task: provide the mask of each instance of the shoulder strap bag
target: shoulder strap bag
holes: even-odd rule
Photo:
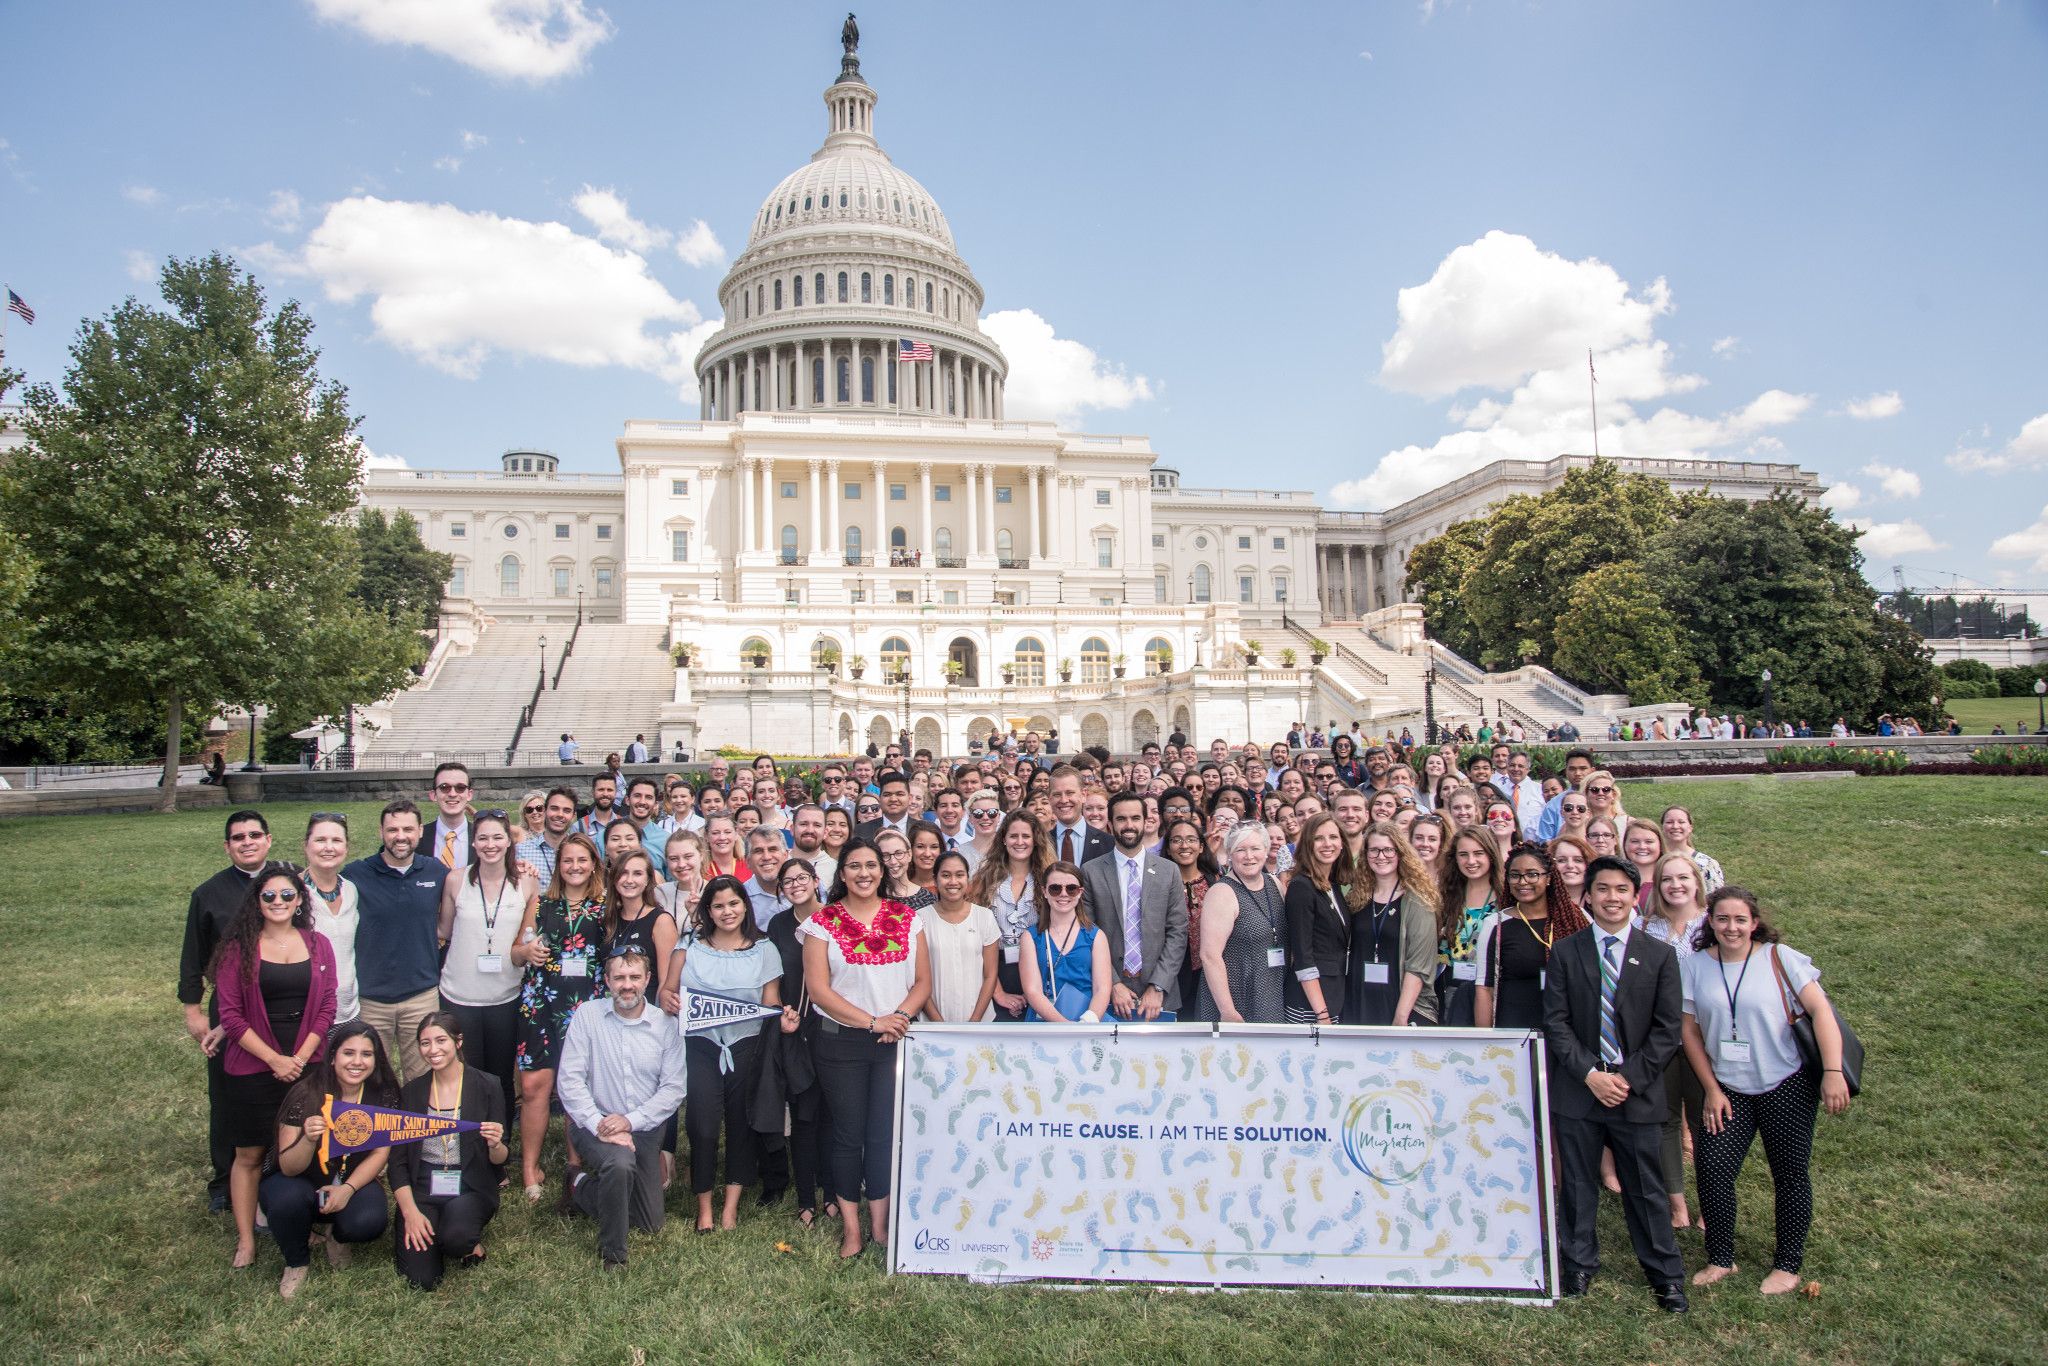
[[[1770,954],[1772,966],[1784,1011],[1806,1070],[1811,1073],[1817,1085],[1823,1075],[1824,1065],[1812,1019],[1790,989],[1781,961],[1778,945],[1772,944]],[[1860,1040],[1843,1017],[1830,995],[1828,1001],[1842,1040],[1842,1075],[1852,1097],[1860,1094],[1865,1050]]]

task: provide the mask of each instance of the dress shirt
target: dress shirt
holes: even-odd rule
[[[449,869],[466,869],[469,863],[470,824],[467,818],[461,818],[452,824],[446,823],[445,818],[438,818],[427,827],[420,844],[421,851],[431,855]]]
[[[515,848],[516,857],[524,860],[536,869],[543,890],[553,881],[558,850],[542,836],[534,836],[521,841]]]
[[[1086,856],[1089,830],[1086,820],[1081,820],[1068,827],[1055,821],[1051,830],[1051,841],[1056,859],[1066,856],[1062,851],[1063,836],[1072,833],[1072,861],[1078,866]]]
[[[594,1135],[606,1114],[622,1114],[636,1133],[664,1127],[683,1102],[686,1088],[685,1038],[676,1018],[650,1004],[643,1004],[639,1017],[629,1020],[616,1014],[614,1001],[607,997],[578,1004],[566,1032],[556,1086],[565,1113],[577,1124]]]
[[[765,932],[768,923],[782,911],[788,909],[789,903],[778,895],[764,889],[758,878],[750,878],[743,885],[751,904],[757,927]]]

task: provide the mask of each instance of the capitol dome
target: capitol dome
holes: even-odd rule
[[[999,419],[1008,362],[978,325],[984,292],[957,250],[950,225],[929,190],[893,163],[874,137],[873,115],[878,96],[860,74],[856,40],[847,43],[839,78],[824,92],[828,135],[809,161],[782,179],[761,205],[750,227],[747,245],[720,285],[723,325],[704,345],[696,361],[704,417],[729,421],[748,411],[848,410]]]

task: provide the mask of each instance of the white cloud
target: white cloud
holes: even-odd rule
[[[1819,499],[1820,506],[1839,512],[1856,508],[1863,503],[1865,495],[1860,487],[1852,483],[1842,482],[1830,486]]]
[[[475,150],[488,144],[489,139],[487,135],[464,129],[460,134],[460,141],[464,151]]]
[[[613,34],[613,26],[603,10],[591,8],[579,0],[309,0],[321,18],[348,25],[378,41],[416,45],[494,76],[543,82],[581,70],[590,52]]]
[[[131,202],[147,207],[154,207],[162,201],[162,192],[154,187],[146,185],[131,185],[123,188],[122,193],[123,197]]]
[[[1852,517],[1847,524],[1863,533],[1858,545],[1868,561],[1877,562],[1888,561],[1902,555],[1945,548],[1946,543],[1937,540],[1915,520],[1883,523]]]
[[[297,193],[287,189],[280,189],[272,192],[264,217],[268,224],[279,231],[288,232],[296,231],[300,223],[302,214],[302,203]]]
[[[1728,360],[1741,353],[1743,348],[1741,338],[1732,334],[1718,339],[1712,343],[1711,349],[1714,356]]]
[[[450,154],[435,159],[432,164],[434,168],[452,174],[460,171],[463,158]]]
[[[573,201],[576,211],[592,225],[600,239],[640,253],[667,245],[671,235],[665,230],[653,227],[637,220],[632,216],[625,200],[614,191],[586,185]]]
[[[364,470],[395,469],[407,469],[411,468],[404,456],[374,452],[366,442],[360,442]]]
[[[698,346],[718,326],[691,303],[671,296],[635,252],[613,249],[558,222],[538,223],[436,204],[353,197],[331,205],[291,264],[321,281],[327,298],[344,304],[368,296],[372,321],[381,339],[428,364],[458,377],[473,378],[492,355],[529,356],[576,366],[621,366],[654,374],[676,385],[683,399],[694,401],[697,390],[691,364]]]
[[[722,264],[726,258],[726,251],[704,219],[696,219],[689,230],[676,237],[675,248],[677,255],[688,264],[695,267]]]
[[[1995,558],[2028,561],[2027,568],[2036,573],[2048,573],[2048,507],[2044,507],[2040,515],[2033,524],[2017,532],[1999,537],[1991,544],[1990,552]]]
[[[124,253],[124,269],[130,280],[139,283],[150,283],[158,277],[158,266],[155,258],[148,253],[137,249],[130,249]]]
[[[1947,457],[1947,462],[1951,467],[1968,472],[1980,471],[1999,473],[2020,469],[2048,466],[2048,414],[2042,414],[2025,423],[2017,436],[2000,451],[1993,453],[1981,448],[1962,447]]]
[[[1428,283],[1400,291],[1396,332],[1383,349],[1382,381],[1396,388],[1439,399],[1474,387],[1490,392],[1449,406],[1445,416],[1459,431],[1388,452],[1368,475],[1336,484],[1328,496],[1338,506],[1390,507],[1500,458],[1543,459],[1593,449],[1586,351],[1596,351],[1601,452],[1610,456],[1707,458],[1723,450],[1775,455],[1783,446],[1771,432],[1801,418],[1812,405],[1812,397],[1771,388],[1738,408],[1702,416],[1657,404],[1705,387],[1705,377],[1676,370],[1670,345],[1654,336],[1655,320],[1672,309],[1671,292],[1662,277],[1638,291],[1597,258],[1571,262],[1519,236],[1496,231],[1449,253]]]
[[[1918,498],[1922,492],[1922,482],[1920,476],[1912,471],[1882,464],[1870,464],[1862,468],[1863,473],[1879,480],[1880,486],[1887,497],[1903,499]]]
[[[1051,324],[1030,309],[993,312],[982,319],[982,328],[1001,346],[1010,366],[1004,390],[1004,415],[1019,418],[1048,418],[1064,424],[1077,423],[1083,409],[1119,410],[1153,397],[1152,385],[1144,375],[1127,375],[1121,366],[1104,362],[1092,349],[1075,340],[1057,337]]]
[[[1901,395],[1895,390],[1872,394],[1864,398],[1847,402],[1839,411],[1847,416],[1860,420],[1878,420],[1896,416],[1903,411],[1904,404]]]

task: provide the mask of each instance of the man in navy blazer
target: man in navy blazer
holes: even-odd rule
[[[1082,811],[1081,779],[1079,771],[1070,765],[1061,765],[1052,769],[1049,796],[1054,819],[1047,830],[1056,859],[1064,859],[1080,867],[1109,853],[1115,844],[1107,833],[1086,823]]]
[[[1186,897],[1178,867],[1145,847],[1145,804],[1142,795],[1126,789],[1109,798],[1108,813],[1115,846],[1110,856],[1096,858],[1081,866],[1085,906],[1108,942],[1114,972],[1109,1014],[1117,1019],[1146,1021],[1175,1018],[1180,1007],[1179,975],[1188,951]],[[1131,892],[1137,890],[1134,918]],[[1135,917],[1136,936],[1130,934]]]
[[[1559,1240],[1566,1295],[1583,1295],[1599,1265],[1596,1230],[1601,1149],[1613,1150],[1631,1241],[1661,1309],[1686,1313],[1682,1261],[1670,1221],[1659,1150],[1661,1125],[1666,1113],[1664,1071],[1681,1046],[1682,994],[1676,952],[1631,926],[1639,878],[1631,863],[1609,856],[1594,860],[1587,871],[1592,925],[1557,944],[1548,965],[1543,1002],[1553,1128],[1561,1165]]]

